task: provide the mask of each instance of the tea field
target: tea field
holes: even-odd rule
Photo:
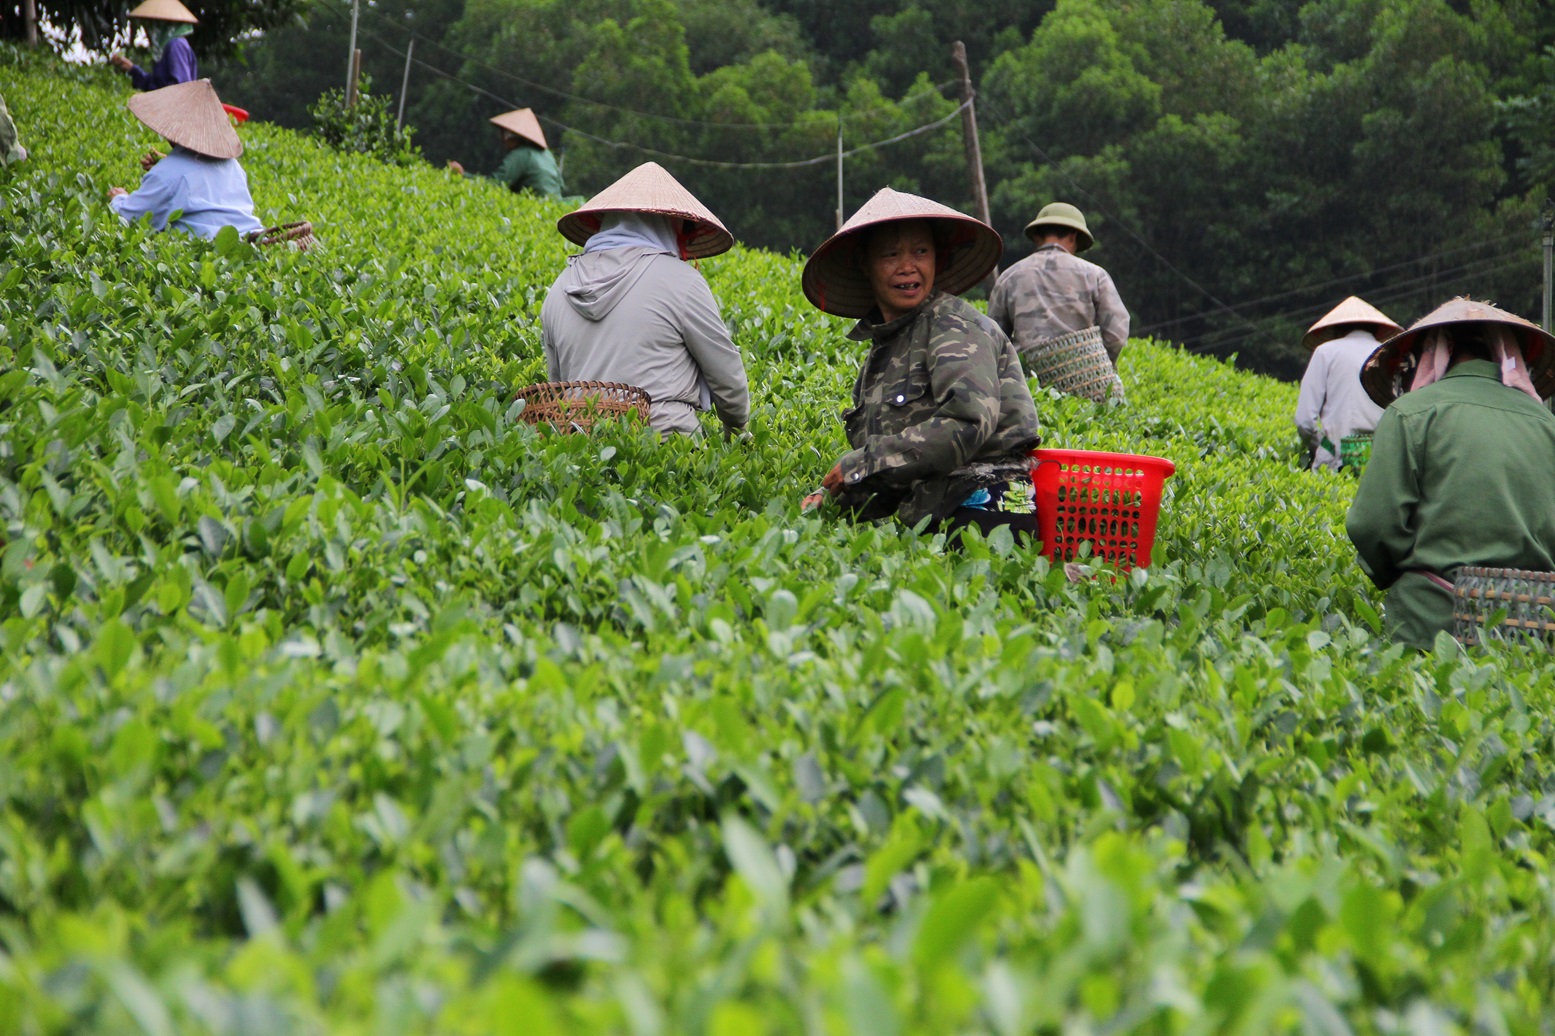
[[[542,377],[537,310],[568,249],[553,224],[566,209],[424,167],[396,170],[251,122],[244,161],[263,220],[312,219],[325,247],[304,256],[123,228],[104,204],[109,185],[134,186],[150,136],[127,114],[119,81],[0,49],[0,86],[33,157],[0,179],[0,1034],[474,1033],[729,1036],[749,1034],[1544,1034],[1555,994],[1555,666],[1524,651],[1406,653],[1377,639],[1379,601],[1357,569],[1341,526],[1353,481],[1297,469],[1290,419],[1295,389],[1145,340],[1125,352],[1126,409],[1038,395],[1047,445],[1154,453],[1176,461],[1151,571],[1075,582],[1002,534],[950,550],[940,536],[801,513],[799,503],[844,448],[838,416],[860,354],[799,292],[799,259],[740,250],[702,264],[748,363],[755,401],[749,437],[665,443],[619,428],[591,437],[539,434],[516,420],[511,389]]]

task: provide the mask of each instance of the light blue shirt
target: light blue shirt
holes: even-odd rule
[[[172,213],[182,212],[173,222],[175,228],[211,240],[223,226],[232,226],[241,234],[264,228],[254,214],[254,208],[245,173],[236,159],[212,159],[176,145],[171,153],[147,171],[137,191],[110,199],[110,207],[128,223],[149,215],[154,228],[164,230]]]

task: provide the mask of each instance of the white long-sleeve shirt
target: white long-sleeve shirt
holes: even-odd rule
[[[1358,329],[1323,344],[1314,351],[1302,380],[1294,420],[1301,437],[1314,445],[1314,469],[1325,466],[1337,471],[1340,467],[1339,444],[1345,436],[1373,431],[1383,412],[1367,395],[1361,384],[1360,375],[1365,362],[1380,343],[1370,331]],[[1332,451],[1321,444],[1324,438],[1332,445]]]
[[[223,226],[232,226],[241,234],[263,229],[263,224],[254,216],[254,208],[245,173],[236,159],[215,159],[175,146],[170,154],[158,161],[144,176],[137,191],[110,199],[110,207],[128,224],[149,214],[153,227],[164,231],[173,212],[183,213],[171,224],[176,228],[206,239],[214,238]]]

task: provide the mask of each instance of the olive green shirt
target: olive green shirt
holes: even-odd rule
[[[1451,582],[1463,565],[1555,571],[1555,415],[1525,393],[1501,384],[1497,366],[1486,360],[1469,360],[1453,366],[1440,381],[1400,397],[1386,409],[1375,430],[1372,451],[1347,518],[1347,532],[1357,551],[1361,567],[1377,586],[1386,590],[1387,629],[1394,639],[1429,648],[1438,630],[1451,630],[1453,595],[1421,573],[1431,573]]]
[[[508,186],[512,191],[517,192],[527,189],[542,196],[559,199],[564,195],[563,179],[553,155],[548,149],[540,149],[521,144],[511,150],[491,178]]]

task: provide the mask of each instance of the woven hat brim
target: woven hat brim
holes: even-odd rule
[[[614,212],[641,212],[681,218],[694,224],[684,240],[684,259],[706,258],[727,252],[734,244],[733,236],[715,215],[671,175],[655,162],[647,162],[637,167],[597,194],[578,209],[561,217],[557,225],[558,231],[570,241],[581,246],[600,228],[602,215]]]
[[[243,153],[243,145],[209,80],[201,79],[131,96],[126,106],[146,126],[172,143],[209,157],[233,160]]]
[[[538,119],[530,108],[525,108],[512,111],[490,118],[489,122],[526,140],[544,149],[548,149],[548,144]]]
[[[128,12],[127,18],[158,20],[198,25],[198,18],[178,0],[147,0]]]
[[[1407,389],[1400,375],[1406,360],[1422,347],[1425,334],[1433,329],[1476,323],[1500,323],[1512,330],[1518,341],[1529,370],[1530,379],[1541,398],[1548,399],[1555,393],[1555,336],[1529,321],[1487,304],[1455,299],[1441,306],[1403,331],[1384,342],[1369,356],[1362,369],[1360,383],[1370,399],[1385,408]]]
[[[1095,244],[1095,239],[1086,226],[1076,221],[1061,217],[1055,217],[1043,218],[1039,217],[1026,225],[1024,229],[1025,236],[1035,241],[1037,234],[1037,229],[1044,226],[1057,226],[1075,230],[1078,235],[1076,253],[1086,251]]]
[[[934,289],[957,296],[979,283],[993,270],[1003,252],[1003,239],[992,227],[946,206],[887,188],[877,193],[842,228],[819,246],[807,260],[802,275],[802,288],[808,300],[819,309],[836,316],[860,318],[869,314],[877,305],[873,290],[856,254],[869,229],[889,222],[924,221],[934,225],[936,241],[949,241],[941,250],[950,252],[950,261],[935,271]]]
[[[1356,296],[1350,296],[1314,323],[1303,337],[1301,345],[1309,351],[1339,336],[1340,329],[1356,325],[1368,325],[1380,329],[1377,337],[1381,339],[1401,334],[1404,329],[1368,303]]]

